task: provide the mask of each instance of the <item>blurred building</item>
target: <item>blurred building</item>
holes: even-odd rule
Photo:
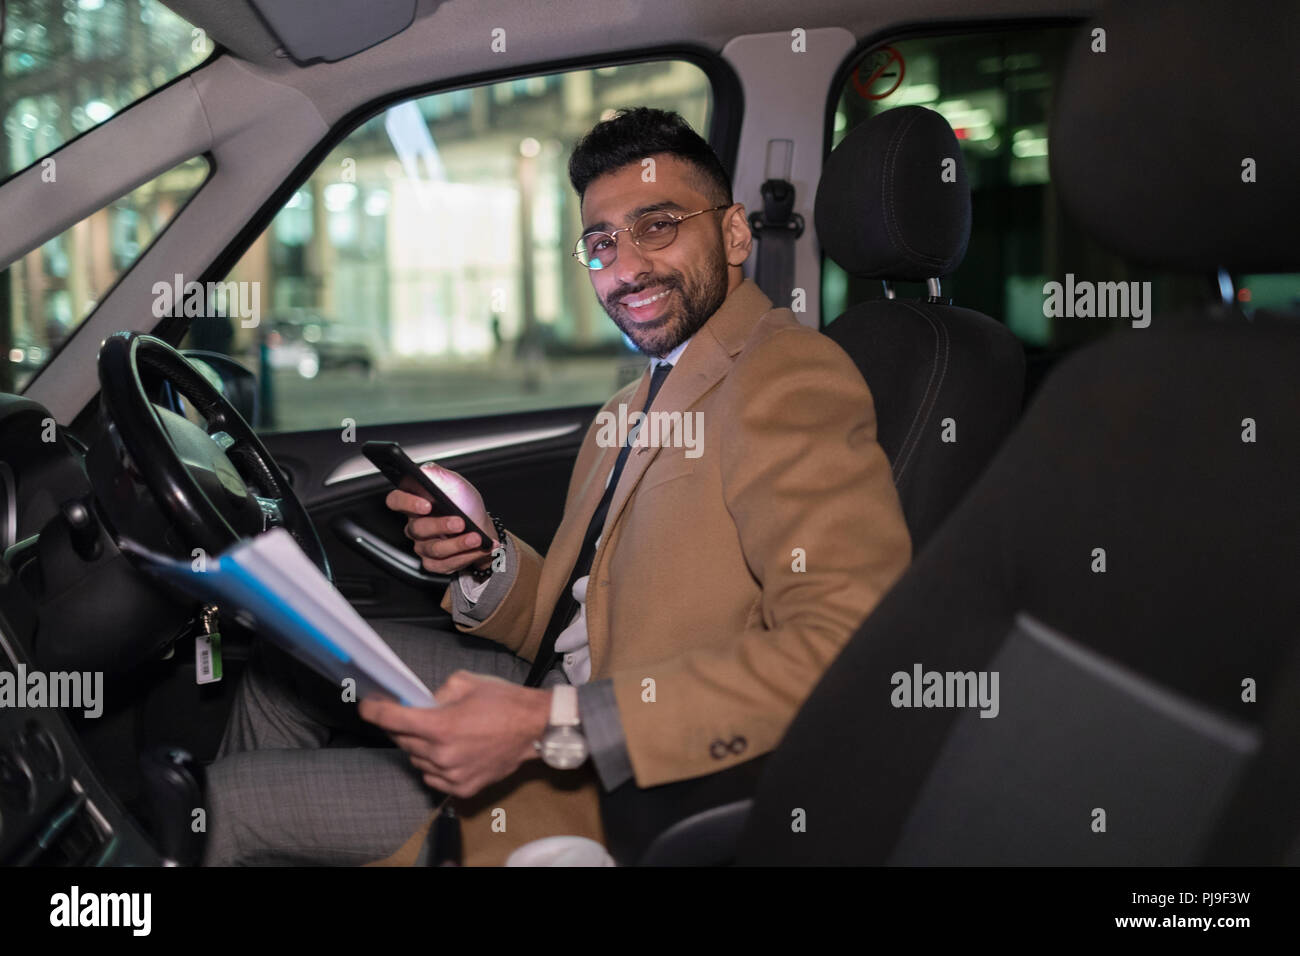
[[[211,43],[156,0],[6,0],[0,102],[5,139],[0,159],[0,180],[28,166],[200,62],[212,52]],[[0,390],[18,390],[46,361],[201,183],[208,164],[195,159],[168,172],[73,226],[0,273],[0,359]],[[57,178],[57,166],[47,173]]]

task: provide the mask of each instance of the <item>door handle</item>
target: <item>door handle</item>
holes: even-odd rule
[[[447,586],[452,578],[448,575],[431,573],[423,569],[420,559],[414,553],[397,548],[349,518],[340,518],[332,523],[332,528],[343,542],[384,570],[404,581],[424,588],[437,585]]]

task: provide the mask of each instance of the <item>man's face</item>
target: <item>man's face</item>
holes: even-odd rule
[[[593,288],[605,311],[643,353],[661,358],[696,332],[721,305],[741,277],[739,268],[729,268],[728,232],[720,223],[733,217],[739,207],[698,215],[679,224],[675,240],[663,249],[647,250],[637,246],[626,231],[617,236],[617,258],[610,266],[590,272]],[[582,200],[583,234],[592,231],[609,232],[632,225],[644,213],[657,210],[680,217],[718,204],[697,189],[698,172],[671,154],[655,154],[654,182],[644,182],[642,163],[632,163],[597,178],[588,185]],[[739,263],[749,251],[747,241]]]

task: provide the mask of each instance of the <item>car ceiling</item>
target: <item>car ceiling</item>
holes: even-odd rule
[[[308,95],[329,123],[345,115],[359,102],[395,88],[519,65],[634,51],[661,46],[694,45],[719,52],[735,36],[825,27],[843,27],[862,40],[876,33],[922,22],[930,29],[948,23],[1089,15],[1098,3],[1054,0],[823,0],[802,0],[793,16],[790,0],[728,0],[707,5],[696,0],[557,0],[525,4],[515,0],[418,0],[414,23],[401,33],[344,61],[300,66],[284,55],[279,41],[247,0],[161,0],[190,23],[201,28],[234,55]],[[488,63],[489,31],[497,26],[506,30],[507,49]],[[313,17],[328,15],[329,4],[307,1]]]
[[[205,30],[229,55],[219,56],[56,151],[60,188],[48,189],[37,163],[0,185],[0,221],[25,223],[26,229],[0,231],[0,268],[103,206],[186,159],[205,154],[214,164],[211,177],[116,285],[25,392],[63,422],[70,423],[98,393],[94,367],[100,341],[118,329],[154,330],[152,281],[176,274],[204,278],[240,231],[255,229],[259,215],[295,175],[306,176],[320,156],[304,163],[342,121],[373,102],[424,87],[479,81],[488,74],[527,75],[566,60],[599,57],[611,61],[657,48],[693,48],[720,54],[740,79],[745,105],[734,181],[736,200],[756,209],[766,146],[771,139],[791,139],[796,145],[791,179],[800,194],[795,208],[810,218],[824,145],[825,104],[833,75],[856,44],[921,26],[928,30],[956,30],[973,23],[1087,16],[1096,3],[1063,3],[1058,0],[983,0],[978,5],[950,0],[804,0],[792,16],[790,0],[731,0],[702,6],[697,0],[558,0],[527,5],[511,0],[420,0],[410,27],[344,60],[300,65],[282,53],[279,42],[247,0],[163,0],[187,21]],[[814,241],[801,241],[796,248],[796,284],[808,288],[808,314],[817,315],[819,258]],[[794,67],[769,68],[797,26],[807,31],[809,55]],[[506,52],[491,52],[491,30],[506,30]],[[308,2],[312,16],[327,16],[329,4]]]

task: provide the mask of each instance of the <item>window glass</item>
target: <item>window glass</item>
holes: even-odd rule
[[[226,278],[257,294],[260,320],[195,319],[184,345],[230,352],[260,377],[264,431],[337,428],[346,417],[360,425],[462,417],[602,402],[646,365],[596,301],[585,269],[569,255],[581,230],[578,202],[567,179],[567,157],[579,137],[617,107],[643,105],[676,110],[706,136],[713,96],[706,75],[693,64],[665,60],[519,79],[404,101],[371,118],[345,138],[289,200]]]
[[[1256,274],[1236,276],[1237,298],[1239,305],[1248,312],[1257,308],[1284,310],[1300,313],[1300,274]]]
[[[0,121],[4,122],[5,148],[0,161],[0,180],[28,166],[145,95],[199,64],[213,49],[206,36],[156,0],[4,0],[3,44],[0,49],[3,72],[0,82]]]
[[[968,252],[956,272],[943,280],[942,292],[958,305],[974,309],[1005,323],[1026,346],[1030,361],[1030,385],[1057,354],[1118,327],[1128,326],[1131,319],[1047,316],[1045,284],[1075,279],[1096,282],[1150,282],[1150,304],[1154,313],[1204,302],[1208,290],[1207,279],[1162,274],[1128,264],[1091,241],[1064,215],[1049,177],[1048,134],[1054,91],[1074,28],[1060,27],[901,40],[866,54],[841,90],[833,120],[832,145],[838,144],[852,127],[883,110],[917,104],[941,112],[956,132],[972,189],[973,227]],[[849,276],[827,257],[823,273],[823,323],[835,320],[850,304],[882,296],[881,283]],[[923,285],[898,287],[899,296],[924,296]]]
[[[0,373],[0,392],[20,392],[84,320],[102,297],[134,262],[206,178],[209,163],[200,156],[179,165],[86,218],[0,272]]]

